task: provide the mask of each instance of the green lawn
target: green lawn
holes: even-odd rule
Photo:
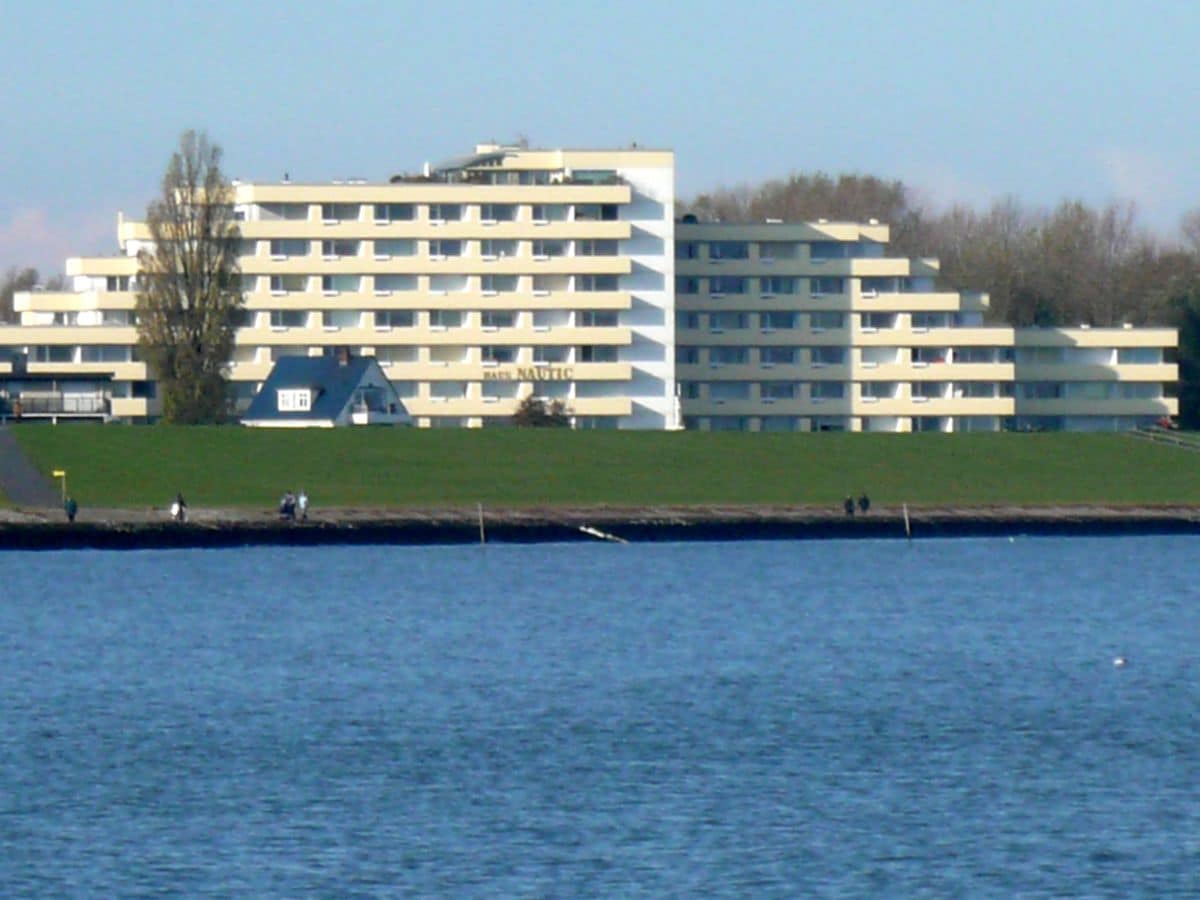
[[[1121,435],[1037,434],[900,435],[583,432],[548,430],[412,430],[406,429],[268,430],[225,427],[31,426],[14,429],[19,440],[41,470],[67,469],[70,491],[86,506],[162,506],[180,490],[193,506],[272,507],[284,489],[307,490],[316,506],[526,505],[770,503],[836,504],[848,493],[868,492],[877,504],[951,505],[1078,503],[1141,504],[1200,504],[1200,454],[1152,444]]]

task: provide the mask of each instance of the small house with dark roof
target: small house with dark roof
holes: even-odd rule
[[[352,357],[348,351],[318,357],[284,357],[278,360],[241,420],[243,425],[255,427],[337,427],[349,425],[411,425],[412,421],[393,386],[374,357]]]

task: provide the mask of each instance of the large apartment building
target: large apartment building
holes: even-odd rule
[[[338,347],[377,357],[413,419],[423,427],[507,424],[522,397],[530,393],[565,402],[579,427],[661,429],[670,426],[676,410],[673,375],[673,153],[636,149],[611,151],[535,150],[482,144],[474,154],[381,184],[355,180],[325,184],[235,183],[233,199],[243,241],[240,260],[247,317],[238,332],[229,376],[239,410],[245,408],[280,357],[321,355]],[[143,222],[118,221],[119,256],[68,260],[72,292],[22,294],[15,301],[22,327],[0,329],[0,368],[13,356],[28,377],[57,375],[63,415],[104,413],[123,420],[153,418],[158,411],[150,374],[137,358],[134,316],[140,250],[149,247],[150,232]],[[22,407],[26,415],[40,408],[31,394]]]
[[[489,144],[462,158],[385,182],[235,183],[233,198],[244,242],[240,259],[246,311],[229,371],[236,407],[244,410],[280,357],[322,355],[341,348],[378,359],[416,425],[472,427],[508,424],[521,399],[531,394],[565,403],[576,427],[626,429],[948,431],[1019,429],[1111,430],[1135,427],[1176,413],[1173,329],[1020,329],[984,325],[985,295],[936,290],[937,261],[888,257],[886,224],[675,222],[673,153],[648,150],[538,150]],[[68,259],[72,291],[17,294],[18,326],[0,326],[0,415],[147,421],[160,412],[152,376],[137,356],[135,313],[139,250],[149,247],[146,224],[118,219],[119,255]]]
[[[1177,414],[1177,401],[1164,388],[1177,380],[1177,366],[1166,358],[1178,343],[1175,330],[1164,328],[1014,328],[984,324],[986,295],[937,290],[937,260],[887,257],[888,226],[876,223],[740,224],[681,222],[676,229],[677,372],[686,427],[710,430],[839,430],[870,431],[1121,430]]]

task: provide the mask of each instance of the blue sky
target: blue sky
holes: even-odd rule
[[[978,205],[1008,193],[1035,207],[1067,198],[1135,200],[1144,222],[1170,237],[1184,211],[1200,207],[1200,51],[1200,2],[1039,2],[736,2],[619,0],[596,3],[442,0],[438,3],[64,2],[50,1],[6,8],[0,48],[0,268],[23,263],[58,272],[66,255],[115,251],[115,213],[142,214],[182,130],[203,129],[226,150],[226,173],[239,178],[319,180],[355,176],[377,179],[466,151],[477,141],[527,135],[536,146],[668,146],[676,151],[679,194],[800,171],[859,172],[904,179],[935,205],[959,200]]]

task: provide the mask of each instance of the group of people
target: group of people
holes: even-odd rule
[[[857,501],[858,510],[865,516],[870,510],[870,499],[864,491]],[[853,516],[855,513],[855,501],[852,496],[847,495],[844,501],[843,506],[844,511],[847,516]]]
[[[302,521],[307,520],[307,515],[309,500],[305,491],[301,489],[297,495],[290,490],[286,491],[280,501],[279,510],[280,519],[294,521],[298,518]]]

